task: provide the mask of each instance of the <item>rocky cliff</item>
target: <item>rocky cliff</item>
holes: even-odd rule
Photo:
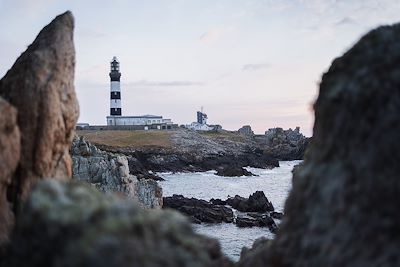
[[[318,98],[315,104],[315,119],[313,140],[304,162],[295,172],[293,187],[285,206],[285,215],[279,233],[269,246],[255,253],[250,261],[248,258],[238,266],[291,266],[296,267],[371,266],[400,266],[400,238],[400,214],[398,210],[398,202],[400,191],[400,153],[400,143],[398,139],[400,128],[400,24],[378,28],[370,32],[342,56],[334,60],[328,72],[323,75]]]
[[[3,165],[0,174],[1,187],[0,210],[0,238],[7,235],[7,231],[12,226],[12,218],[17,212],[33,185],[40,180],[52,178],[67,180],[71,178],[71,159],[69,153],[69,148],[71,143],[78,114],[78,106],[73,83],[75,59],[73,36],[74,22],[70,12],[58,17],[41,31],[33,43],[21,54],[12,67],[0,81],[0,97],[6,101],[0,100],[1,111],[0,116],[1,144],[0,157]]]
[[[75,137],[72,143],[71,149],[72,161],[72,175],[73,179],[87,182],[95,186],[101,191],[105,193],[118,192],[130,198],[137,200],[143,208],[162,208],[162,190],[155,180],[144,179],[138,180],[136,176],[130,175],[129,170],[128,161],[126,156],[103,151],[99,149],[82,138]]]

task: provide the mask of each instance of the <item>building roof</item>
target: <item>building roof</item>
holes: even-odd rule
[[[162,116],[154,115],[144,115],[140,116],[107,116],[107,118],[136,118],[153,119],[162,119]]]

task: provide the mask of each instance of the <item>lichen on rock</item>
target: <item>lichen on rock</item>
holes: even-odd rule
[[[104,195],[91,186],[76,182],[65,183],[53,180],[40,182],[27,200],[17,223],[3,264],[10,267],[23,266],[99,266],[172,266],[232,266],[231,262],[222,254],[217,241],[194,233],[188,221],[182,216],[172,211],[150,210],[143,210],[127,199],[109,195]]]

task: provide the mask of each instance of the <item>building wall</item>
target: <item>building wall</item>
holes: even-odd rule
[[[108,116],[107,119],[107,125],[145,125],[160,124],[164,123],[162,117],[126,117]]]

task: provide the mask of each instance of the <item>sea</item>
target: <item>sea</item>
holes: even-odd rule
[[[276,211],[283,212],[285,201],[292,186],[292,171],[293,167],[302,161],[279,161],[280,167],[271,169],[245,168],[258,176],[227,177],[223,177],[215,175],[215,171],[189,173],[157,173],[166,180],[159,182],[163,189],[163,196],[171,196],[174,194],[180,194],[186,197],[193,197],[199,199],[209,200],[212,198],[219,198],[223,200],[231,196],[239,195],[243,197],[247,197],[256,191],[263,191],[267,198],[271,201],[274,206]],[[265,237],[271,239],[275,236],[266,228],[257,227],[249,228],[239,228],[234,224],[230,223],[214,224],[193,224],[195,231],[202,234],[215,238],[219,240],[224,253],[233,260],[238,261],[242,247],[251,247],[256,238]]]

